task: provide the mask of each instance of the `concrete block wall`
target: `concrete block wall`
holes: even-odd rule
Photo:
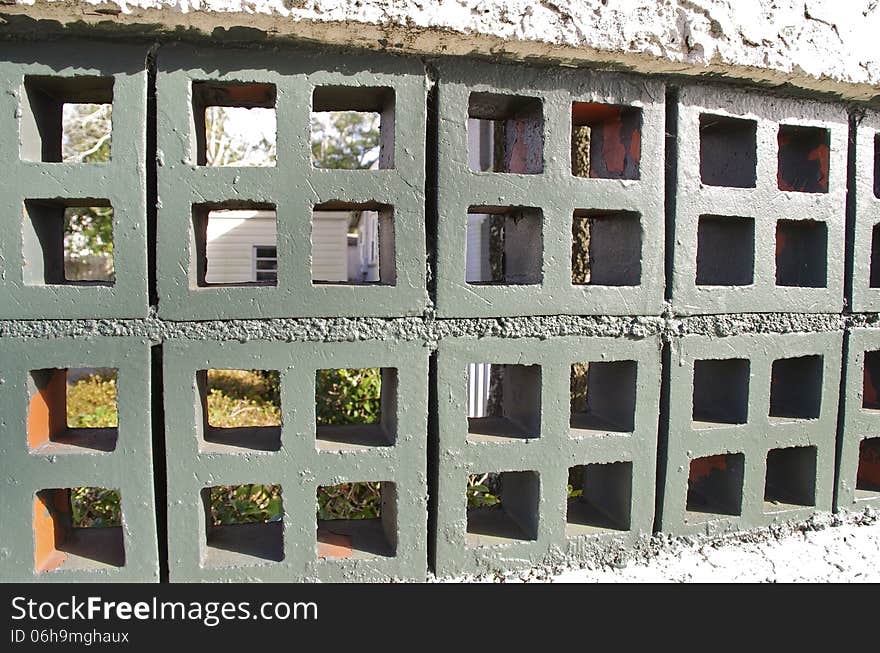
[[[152,47],[60,43],[2,44],[0,62],[8,128],[0,133],[0,150],[12,182],[1,189],[5,238],[0,241],[0,407],[1,530],[12,534],[0,547],[0,577],[15,580],[111,579],[191,581],[256,580],[382,581],[505,571],[524,566],[603,559],[660,531],[671,534],[719,533],[805,519],[818,510],[859,509],[876,501],[872,391],[863,384],[865,352],[880,349],[866,269],[876,164],[871,118],[825,98],[791,98],[763,89],[689,83],[654,76],[445,58],[427,60],[286,46],[237,50],[161,41]],[[106,199],[113,205],[117,282],[111,286],[26,283],[23,271],[32,252],[25,200]],[[313,206],[326,203],[393,206],[395,283],[361,286],[312,284],[310,270],[310,223]],[[27,75],[57,94],[96,78],[112,80],[114,135],[112,163],[91,165],[29,160]],[[205,207],[273,204],[277,211],[279,266],[277,286],[208,287],[199,280],[199,214]],[[389,369],[396,417],[379,438],[322,433],[315,425],[314,372],[339,366]],[[199,111],[232,88],[245,106],[274,106],[277,114],[278,164],[267,168],[208,168],[199,154]],[[204,421],[204,369],[269,369],[281,371],[282,427],[257,433],[219,434]],[[309,156],[309,110],[368,106],[382,112],[384,148],[379,170],[313,169]],[[124,565],[85,565],[65,540],[64,489],[85,485],[122,490]],[[120,421],[114,450],[95,448],[115,434],[70,435],[58,421],[60,369],[104,366],[119,369]],[[245,483],[281,485],[283,521],[221,532],[207,522],[203,493],[212,486]],[[466,216],[473,209],[506,216],[508,283],[465,282]],[[383,518],[370,524],[318,524],[315,514],[317,487],[352,481],[382,482]],[[499,415],[484,423],[469,422],[466,410],[468,363],[508,365]],[[474,171],[468,166],[468,119],[502,122],[500,172]],[[465,487],[470,473],[499,473],[502,509],[469,516]],[[572,282],[574,226],[589,220],[591,282]],[[570,374],[574,363],[588,363],[588,409],[571,413]],[[589,129],[587,175],[571,161],[574,129]],[[567,498],[569,480],[583,483],[583,496]]]

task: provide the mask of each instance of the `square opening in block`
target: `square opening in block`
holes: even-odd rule
[[[576,210],[573,215],[572,232],[572,285],[638,286],[641,281],[642,231],[639,213],[620,211]]]
[[[774,360],[772,366],[769,416],[776,420],[801,419],[816,419],[820,416],[823,379],[823,358],[820,354]]]
[[[364,559],[395,556],[397,547],[397,488],[393,482],[352,482],[329,486],[319,486],[317,490],[317,558],[322,559],[339,559],[343,558]]]
[[[121,496],[118,490],[94,487],[43,489],[35,494],[33,527],[34,543],[34,569],[41,573],[59,570],[102,570],[124,567],[125,557]]]
[[[117,387],[117,370],[108,368],[75,368],[69,369],[40,369],[31,371],[27,380],[28,395],[27,438],[29,449],[32,453],[50,455],[69,453],[110,452],[115,450],[118,438]]]
[[[214,486],[202,489],[201,496],[205,517],[205,540],[202,545],[201,566],[217,568],[264,565],[284,561],[284,511],[281,486],[276,484],[243,484]]]
[[[815,193],[827,193],[830,156],[830,133],[828,129],[813,127],[786,125],[780,125],[778,133],[778,162],[777,181],[779,190]]]
[[[192,83],[192,100],[195,141],[195,159],[198,166],[219,167],[268,167],[276,165],[276,88],[274,84],[249,82],[225,82],[206,81]]]
[[[692,417],[695,428],[710,428],[723,425],[746,424],[748,417],[748,410],[750,363],[745,359],[707,359],[694,361]]]
[[[192,287],[249,286],[277,286],[278,270],[277,245],[277,219],[275,206],[271,204],[231,202],[220,203],[195,204],[192,208],[191,261],[190,278]]]
[[[479,92],[470,94],[468,110],[468,156],[470,169],[479,172],[493,172],[527,174],[538,174],[543,172],[544,123],[542,102],[539,98]]]
[[[478,473],[469,475],[466,486],[467,521],[466,538],[467,546],[473,548],[511,544],[521,541],[533,541],[537,539],[539,523],[540,477],[536,471],[510,471],[498,473]]]
[[[197,371],[196,378],[201,416],[200,422],[200,450],[212,452],[239,453],[255,451],[275,452],[281,449],[281,418],[280,373],[275,370],[210,369]]]
[[[719,515],[737,516],[741,514],[744,472],[744,455],[740,453],[728,453],[693,459],[690,464],[687,488],[686,511],[691,513],[690,517],[698,521],[709,519]]]
[[[393,206],[373,202],[363,203],[328,202],[315,206],[312,216],[311,249],[311,275],[313,284],[356,285],[396,285],[396,262]]]
[[[372,169],[386,169],[394,167],[395,93],[391,87],[327,86],[314,88],[310,121],[311,136],[310,141],[312,165],[317,168],[357,170]]]
[[[480,285],[539,285],[543,279],[543,214],[540,209],[525,207],[472,206],[468,209],[467,226],[465,279],[467,284]]]
[[[869,288],[880,288],[880,224],[875,224],[872,230],[869,279]]]
[[[541,437],[541,366],[529,365],[476,363],[468,365],[468,429],[467,440],[475,442],[491,442],[500,443]]]
[[[320,369],[316,371],[315,386],[316,448],[321,451],[361,450],[365,448],[394,446],[397,436],[398,409],[397,405],[398,387],[397,368],[348,368],[344,369]]]
[[[864,356],[863,379],[863,401],[862,405],[864,409],[880,410],[880,350],[875,351],[865,351]]]
[[[587,102],[573,102],[572,108],[571,158],[572,174],[579,177],[618,179],[639,179],[640,173],[642,110],[636,107]]]
[[[113,210],[108,201],[95,199],[69,200],[33,200],[25,200],[22,236],[22,279],[26,285],[95,285],[112,286],[115,282],[113,250]]]
[[[567,537],[613,531],[629,531],[631,523],[632,488],[632,462],[617,462],[613,463],[579,465],[569,468],[567,495],[566,533]]]
[[[696,286],[745,286],[752,285],[754,281],[755,253],[755,223],[753,218],[709,215],[699,216],[697,242]]]
[[[766,462],[766,474],[764,496],[764,512],[777,512],[809,506],[815,506],[817,448],[804,446],[775,449],[768,451]]]
[[[700,172],[702,184],[713,186],[754,188],[756,184],[757,149],[756,141],[757,125],[756,121],[711,114],[701,114],[699,131],[700,135]]]
[[[880,438],[865,438],[860,441],[856,485],[856,498],[874,498],[880,495]]]
[[[637,366],[636,361],[617,361],[603,362],[592,361],[572,364],[570,374],[570,436],[575,437],[598,435],[608,432],[633,432],[635,425]]]
[[[113,78],[95,77],[71,77],[25,76],[20,122],[20,155],[22,160],[37,162],[98,163],[109,161],[111,157]]]
[[[776,231],[776,286],[820,288],[826,287],[827,255],[827,223],[810,220],[778,220]]]

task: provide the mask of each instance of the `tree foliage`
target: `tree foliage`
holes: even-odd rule
[[[112,134],[112,104],[65,104],[62,116],[62,161],[70,163],[104,163],[110,161]],[[112,254],[112,207],[75,207],[65,211],[65,250],[73,258],[94,254]]]
[[[275,133],[275,114],[273,109],[211,106],[205,109],[206,141],[206,165],[214,167],[221,166],[263,167],[275,165],[277,153],[275,140],[267,138],[267,132]],[[239,128],[251,121],[255,121],[257,126],[263,125],[267,128],[255,132],[248,137],[241,133]]]
[[[109,161],[111,156],[112,124],[112,104],[64,104],[62,119],[62,161],[72,163],[101,163]]]
[[[313,113],[311,117],[311,146],[313,162],[316,167],[335,169],[369,169],[378,165],[380,137],[379,129],[380,121],[379,114],[375,113],[348,111],[332,111],[328,112]]]

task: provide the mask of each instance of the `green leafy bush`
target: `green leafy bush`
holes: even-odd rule
[[[72,488],[70,498],[71,504],[73,525],[80,528],[91,527],[112,527],[121,526],[120,494],[118,490],[90,487]]]
[[[320,487],[318,491],[318,511],[317,515],[319,520],[344,519],[364,519],[377,518],[381,516],[381,498],[379,482],[362,482],[358,483],[347,483],[334,486]]]
[[[280,521],[283,516],[281,489],[280,485],[268,485],[251,484],[238,486],[219,486],[210,489],[210,513],[213,526],[220,526],[226,524],[263,523]]]
[[[468,477],[467,488],[467,508],[485,508],[500,507],[502,499],[500,492],[500,475],[493,473],[488,473],[484,474],[473,474]]]
[[[319,370],[316,376],[316,416],[318,425],[372,424],[379,422],[381,415],[381,370],[377,368],[364,368],[362,369],[327,369]]]
[[[276,426],[281,424],[280,395],[280,379],[277,371],[239,370],[226,370],[212,369],[207,372],[208,390],[207,401],[208,423],[214,427],[229,428],[244,426]]]

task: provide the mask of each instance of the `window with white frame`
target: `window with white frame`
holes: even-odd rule
[[[253,250],[254,254],[253,259],[254,263],[253,276],[254,280],[258,282],[277,282],[277,250],[275,246],[255,246]]]

